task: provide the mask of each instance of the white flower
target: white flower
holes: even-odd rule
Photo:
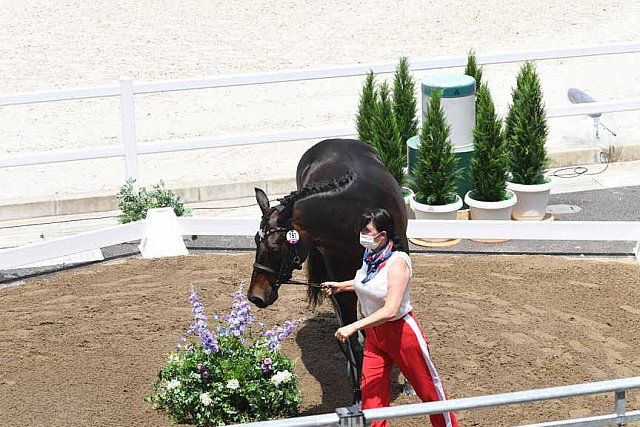
[[[173,352],[169,354],[168,361],[170,363],[172,363],[179,360],[179,356],[175,353]]]
[[[280,384],[289,382],[292,378],[292,374],[287,370],[283,371],[278,371],[270,380],[270,382],[276,386],[279,386]]]
[[[226,386],[228,389],[235,390],[239,388],[240,386],[239,381],[236,379],[232,379],[228,381]]]
[[[201,402],[204,406],[209,406],[212,402],[212,400],[208,392],[200,394],[199,398]]]
[[[176,388],[180,387],[181,383],[179,380],[173,379],[167,383],[166,388],[168,390],[176,389]]]

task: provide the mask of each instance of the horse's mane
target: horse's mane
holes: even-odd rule
[[[314,197],[326,197],[338,193],[342,191],[352,184],[355,178],[355,174],[351,171],[347,171],[341,178],[323,182],[316,183],[303,187],[302,189],[293,191],[288,195],[281,198],[277,199],[285,208],[292,208],[297,201]]]

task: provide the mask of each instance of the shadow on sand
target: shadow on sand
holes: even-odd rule
[[[324,312],[307,319],[305,325],[296,334],[296,340],[301,352],[301,360],[310,374],[317,380],[321,387],[322,397],[321,403],[302,411],[300,416],[312,415],[335,412],[336,408],[350,406],[353,402],[353,390],[347,370],[347,362],[334,336],[338,323],[333,313]],[[392,401],[396,399],[402,390],[402,385],[398,383],[399,372],[395,367],[392,376]]]

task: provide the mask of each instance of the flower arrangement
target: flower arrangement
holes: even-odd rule
[[[259,333],[252,332],[257,324],[245,295],[239,290],[234,294],[230,314],[207,316],[201,298],[192,288],[190,298],[194,320],[187,330],[187,337],[183,337],[170,354],[167,365],[159,372],[159,378],[153,385],[154,392],[145,399],[152,402],[156,409],[167,411],[174,422],[208,426],[259,421],[297,415],[300,401],[299,394],[299,379],[293,372],[294,362],[280,352],[280,343],[294,331],[303,319],[289,320],[282,325],[268,330],[263,322],[258,323]]]

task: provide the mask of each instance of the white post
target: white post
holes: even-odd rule
[[[147,227],[145,231],[145,235],[138,246],[142,256],[145,258],[157,258],[184,255],[189,254],[183,240],[181,227],[177,217],[172,207],[165,207],[163,208],[153,208],[148,210],[146,219],[147,223]]]
[[[634,252],[636,260],[640,262],[640,241],[638,241],[634,249]]]
[[[129,78],[120,78],[120,88],[121,92],[120,97],[121,102],[122,130],[123,143],[125,148],[125,180],[134,179],[134,188],[137,192],[138,186],[138,175],[137,152],[136,142],[135,119],[134,97],[133,88],[133,79]]]

